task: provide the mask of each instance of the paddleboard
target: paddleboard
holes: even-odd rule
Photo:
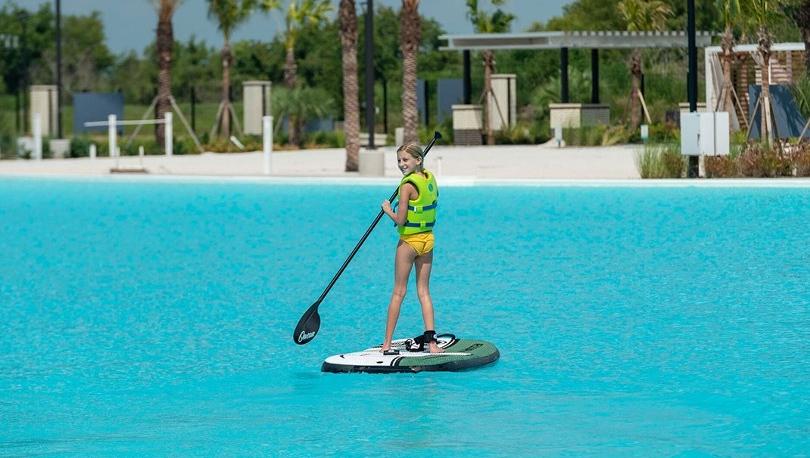
[[[397,350],[398,354],[390,355],[381,353],[381,345],[357,352],[346,353],[330,356],[323,362],[322,371],[335,373],[350,372],[382,373],[397,372],[444,371],[458,371],[476,368],[495,362],[499,357],[499,352],[494,345],[486,341],[470,339],[461,339],[449,334],[437,336],[438,346],[443,349],[443,353],[430,353],[426,345],[424,351],[409,351],[405,343],[410,339],[399,339],[392,342],[392,350]]]

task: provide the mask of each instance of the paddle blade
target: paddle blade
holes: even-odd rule
[[[320,318],[318,312],[319,301],[311,305],[300,319],[293,333],[293,339],[296,344],[303,345],[315,338],[320,326]]]

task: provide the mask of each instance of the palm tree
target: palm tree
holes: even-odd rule
[[[320,88],[304,87],[298,85],[295,89],[290,89],[283,87],[276,88],[272,93],[272,101],[271,105],[273,114],[276,119],[281,119],[285,117],[289,119],[304,119],[312,117],[322,117],[333,110],[333,101],[329,93]]]
[[[418,142],[418,115],[416,90],[417,68],[417,54],[421,36],[421,20],[418,12],[419,0],[402,0],[402,5],[400,13],[400,46],[403,57],[403,80],[402,95],[404,143]],[[368,126],[369,134],[373,136],[374,126]]]
[[[664,2],[660,0],[621,0],[618,5],[618,9],[626,25],[626,29],[631,32],[640,31],[660,31],[664,29],[666,20],[672,13],[671,8]],[[636,130],[640,123],[640,91],[642,72],[642,57],[639,48],[632,51],[630,62],[631,84],[631,98],[630,109],[631,129]]]
[[[735,113],[732,97],[732,91],[733,85],[731,79],[731,68],[733,60],[734,35],[733,32],[736,20],[739,16],[741,11],[739,0],[719,0],[718,5],[724,27],[724,32],[721,42],[721,59],[723,75],[723,87],[721,91],[721,98],[718,103],[722,110],[731,113]]]
[[[466,0],[467,10],[467,16],[473,24],[474,28],[477,33],[501,33],[508,32],[514,19],[514,15],[506,13],[499,9],[492,13],[488,13],[479,9],[478,4],[478,0]],[[485,112],[483,117],[484,127],[486,133],[488,145],[494,145],[495,141],[491,124],[489,120],[492,107],[489,106],[490,95],[492,94],[491,77],[495,69],[495,63],[494,54],[491,50],[482,51],[482,56],[484,68],[484,97],[487,102],[485,106]],[[502,6],[506,0],[491,0],[492,5],[497,6]]]
[[[285,50],[284,81],[288,89],[292,90],[296,88],[297,80],[297,68],[294,51],[298,37],[305,25],[317,25],[326,19],[326,15],[332,10],[329,0],[291,0],[288,6],[285,18]],[[296,116],[289,118],[289,142],[298,146],[301,142],[301,124],[303,120]]]
[[[770,60],[773,38],[768,26],[779,17],[779,7],[785,6],[788,2],[784,0],[745,0],[743,7],[744,16],[749,18],[748,26],[756,31],[758,42],[757,51],[760,57],[759,61],[761,77],[761,91],[759,104],[761,117],[760,137],[766,144],[770,144],[772,135],[771,105],[770,96]]]
[[[230,68],[233,62],[233,58],[230,47],[230,37],[235,28],[248,19],[255,5],[255,0],[208,0],[209,7],[208,16],[217,19],[219,30],[223,32],[224,44],[221,52],[222,66],[222,100],[217,114],[221,133],[227,139],[230,135],[230,115],[233,111],[230,101]]]
[[[158,90],[155,114],[156,119],[163,119],[165,113],[171,111],[171,82],[172,52],[174,44],[172,18],[174,14],[183,0],[151,0],[158,14],[156,45],[158,64]],[[156,144],[164,145],[165,126],[158,123],[155,132]]]
[[[344,125],[346,148],[347,153],[345,167],[345,171],[358,171],[359,144],[359,113],[358,94],[359,96],[357,53],[358,29],[355,5],[355,0],[340,0],[339,16],[342,52],[343,91],[344,99]]]

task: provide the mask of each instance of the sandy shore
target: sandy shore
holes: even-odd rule
[[[638,145],[581,148],[577,147],[560,148],[546,145],[517,145],[465,147],[438,145],[431,150],[425,166],[442,176],[472,179],[519,180],[577,180],[581,179],[631,180],[640,179],[635,163]],[[136,156],[125,156],[118,159],[104,158],[47,159],[39,161],[29,160],[0,160],[0,176],[22,175],[47,176],[99,176],[110,175],[113,168],[132,170],[143,168],[149,175],[194,176],[248,177],[264,177],[264,160],[261,152],[243,153],[210,153],[182,156],[146,156],[142,159]],[[271,177],[361,177],[357,172],[344,172],[345,150],[340,148],[273,152],[271,162]],[[384,156],[384,177],[397,178],[401,175],[396,167],[395,151],[392,147],[381,148]]]

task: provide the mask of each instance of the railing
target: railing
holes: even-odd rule
[[[164,135],[164,149],[166,156],[171,157],[173,154],[173,121],[171,112],[166,112],[163,119],[125,120],[117,120],[117,116],[113,114],[108,115],[108,121],[93,121],[84,123],[84,127],[99,127],[108,126],[108,144],[110,157],[116,157],[120,156],[120,151],[117,146],[117,127],[128,125],[150,125],[165,124]]]

